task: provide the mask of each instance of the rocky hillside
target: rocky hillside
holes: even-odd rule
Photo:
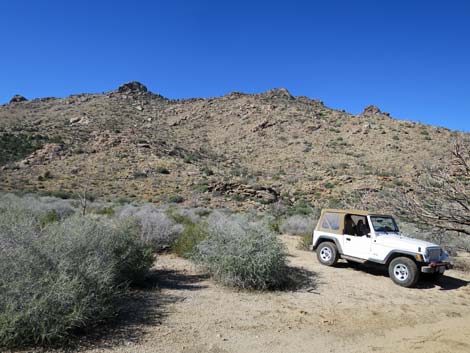
[[[278,201],[291,204],[304,200],[316,204],[334,203],[340,200],[399,186],[412,186],[424,163],[438,165],[446,160],[449,145],[459,133],[446,129],[395,119],[374,106],[367,107],[362,114],[356,115],[326,107],[321,101],[304,97],[294,97],[285,89],[275,89],[259,94],[246,94],[235,92],[218,98],[171,100],[150,92],[141,83],[131,82],[105,94],[82,94],[61,98],[45,98],[30,100],[15,95],[9,104],[0,106],[0,189],[73,192],[88,190],[89,194],[105,198],[119,197],[156,202],[180,202],[210,206],[252,207],[263,208]]]

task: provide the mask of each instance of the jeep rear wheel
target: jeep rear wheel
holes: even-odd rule
[[[339,258],[337,248],[335,244],[331,242],[322,242],[317,248],[317,257],[320,263],[327,266],[332,266],[336,264]]]
[[[417,282],[419,278],[419,273],[418,268],[416,264],[412,259],[405,257],[399,257],[392,260],[389,265],[389,275],[392,280],[397,284],[404,287],[410,287],[414,286]]]

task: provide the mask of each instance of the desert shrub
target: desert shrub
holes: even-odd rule
[[[41,135],[27,134],[21,133],[17,134],[7,133],[0,133],[0,149],[3,153],[0,153],[0,165],[3,165],[9,162],[20,160],[24,158],[36,150],[41,148],[47,141],[47,137]]]
[[[193,221],[187,214],[183,214],[179,209],[168,209],[166,213],[171,220],[178,224],[183,225],[183,226],[192,224],[197,222],[198,221]]]
[[[175,208],[173,207],[168,209],[166,213],[167,213],[170,218],[177,223],[183,224],[184,225],[189,223],[193,223],[195,224],[200,222],[210,214],[212,210],[205,208]]]
[[[171,220],[164,210],[149,205],[137,206],[127,205],[119,212],[119,218],[133,217],[137,220],[141,227],[141,239],[146,243],[151,245],[156,251],[160,251],[169,249],[184,230],[183,226]]]
[[[42,196],[48,196],[56,198],[65,199],[77,199],[78,197],[78,195],[72,192],[63,190],[57,190],[53,191],[41,191],[40,194]]]
[[[72,215],[76,212],[75,200],[66,200],[54,197],[46,196],[39,196],[28,194],[20,197],[10,193],[0,194],[0,210],[15,208],[14,209],[26,210],[36,217],[40,218],[42,217],[46,222],[55,220],[52,218],[63,219]]]
[[[298,215],[309,215],[316,212],[315,208],[311,205],[311,203],[305,200],[300,200],[297,202],[292,206],[288,207],[285,209],[285,213],[287,216]]]
[[[0,214],[0,346],[11,346],[64,341],[78,330],[88,328],[106,319],[113,317],[118,309],[118,301],[124,293],[129,283],[141,278],[152,263],[152,254],[137,236],[135,223],[106,223],[85,217],[73,217],[61,222],[52,223],[42,230],[30,212],[16,209],[8,209]]]
[[[173,245],[172,248],[173,252],[182,257],[186,258],[190,258],[194,253],[197,245],[202,241],[207,238],[207,227],[204,223],[198,224],[190,223],[186,224],[184,230],[180,236]]]
[[[183,226],[184,230],[183,231],[172,246],[172,251],[181,257],[188,258],[194,254],[195,247],[203,240],[207,237],[207,225],[204,219],[210,214],[210,210],[203,208],[176,208],[172,207],[172,208],[167,209],[166,213],[173,221]]]
[[[54,210],[52,210],[42,215],[38,218],[40,225],[42,228],[51,223],[57,222],[59,221],[59,217],[56,211]]]
[[[171,203],[180,203],[184,202],[184,198],[182,196],[178,195],[172,195],[174,196],[170,196],[168,200]]]
[[[159,165],[156,169],[156,172],[162,174],[170,174],[170,172],[167,168],[160,166]]]
[[[215,279],[226,285],[242,288],[263,290],[280,288],[287,282],[287,270],[285,249],[276,236],[264,223],[253,221],[241,215],[227,216],[215,211],[208,219],[208,236],[196,246],[196,250],[192,258],[212,275]]]
[[[310,250],[310,245],[311,247],[312,243],[313,234],[306,234],[302,236],[301,236],[298,243],[297,248],[301,250]]]
[[[96,207],[94,204],[90,205],[90,211],[96,214],[101,215],[107,216],[111,217],[115,215],[116,212],[114,208],[115,207],[109,206]]]
[[[214,175],[214,174],[213,170],[208,167],[209,166],[204,166],[202,170],[202,171],[205,175],[210,176]]]
[[[269,228],[274,232],[279,234],[281,232],[280,230],[280,226],[282,222],[282,219],[280,218],[272,218],[268,223]]]
[[[114,201],[118,204],[122,206],[123,205],[129,204],[133,201],[132,200],[126,197],[121,196],[119,197]]]
[[[293,215],[283,220],[279,227],[279,232],[294,235],[301,235],[312,234],[316,224],[315,220],[312,217],[299,215]]]

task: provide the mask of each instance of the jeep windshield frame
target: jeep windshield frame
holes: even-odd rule
[[[383,233],[398,233],[399,229],[396,222],[392,216],[382,215],[371,215],[370,217],[371,223],[375,232],[378,233],[382,232]]]

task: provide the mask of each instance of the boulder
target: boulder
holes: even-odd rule
[[[277,98],[294,99],[294,98],[289,91],[285,88],[276,88],[269,90],[263,94],[265,96],[269,98]]]
[[[125,83],[118,88],[118,92],[121,93],[125,94],[134,93],[144,93],[148,91],[146,86],[141,83],[136,81],[132,81],[132,82]]]
[[[268,204],[276,202],[279,198],[279,194],[274,188],[266,186],[262,186],[258,185],[252,186],[235,182],[214,182],[208,186],[208,191],[213,192],[217,192],[222,195],[233,196],[237,195],[243,198],[250,198],[256,200],[261,203]]]
[[[27,100],[24,96],[18,95],[14,95],[9,102],[10,103],[17,103],[27,101]]]
[[[378,115],[383,114],[381,110],[376,106],[375,105],[371,105],[367,107],[366,107],[363,112],[362,115]]]

